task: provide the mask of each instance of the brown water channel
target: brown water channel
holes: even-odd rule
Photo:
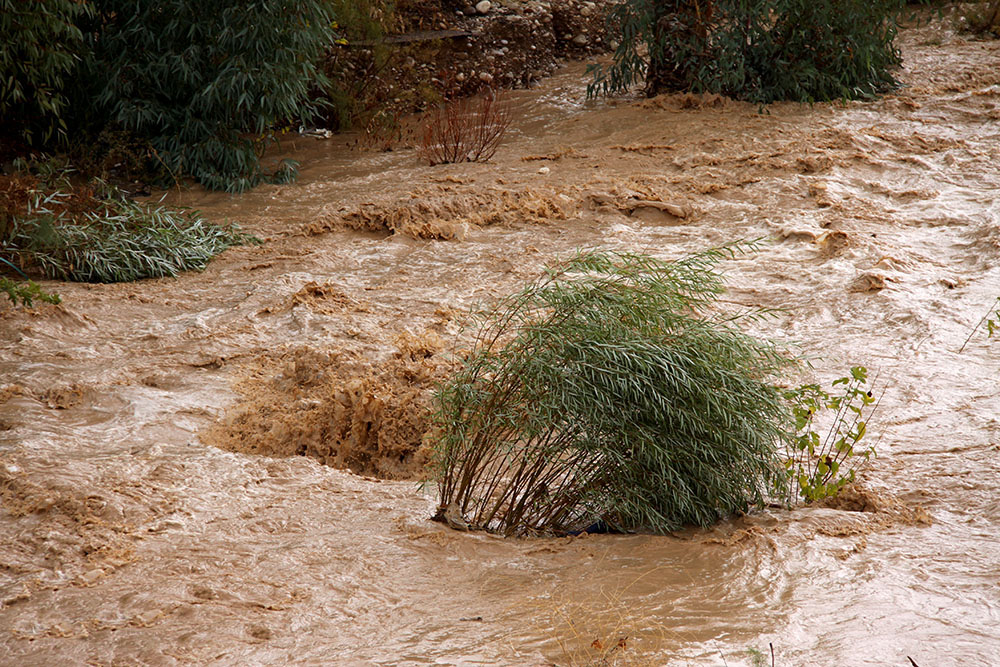
[[[14,665],[95,664],[508,664],[749,665],[746,649],[774,646],[778,665],[909,665],[1000,665],[1000,345],[979,332],[957,352],[1000,290],[1000,42],[970,42],[938,26],[903,34],[906,88],[877,102],[807,106],[775,104],[767,115],[748,105],[690,96],[586,104],[583,67],[571,67],[537,89],[516,94],[517,125],[492,163],[426,168],[411,150],[375,154],[347,151],[344,140],[299,139],[284,148],[303,161],[300,182],[234,197],[191,190],[169,196],[214,218],[235,220],[267,242],[226,252],[203,273],[123,285],[55,285],[65,305],[0,313],[0,399],[0,663]],[[452,340],[459,311],[532,278],[547,260],[581,246],[613,247],[672,257],[722,242],[764,236],[775,239],[761,253],[726,264],[731,302],[785,309],[756,332],[798,344],[815,362],[805,378],[827,383],[855,363],[879,370],[889,387],[873,429],[882,439],[864,484],[876,494],[836,508],[776,510],[673,536],[620,536],[519,540],[456,532],[428,520],[435,500],[412,483],[359,476],[301,456],[269,458],[215,448],[207,434],[242,405],[277,439],[313,408],[296,390],[315,368],[385,363],[406,339]],[[683,219],[651,206],[627,212],[635,198],[673,203],[687,212]]]

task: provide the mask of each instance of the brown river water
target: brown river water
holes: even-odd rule
[[[121,285],[49,284],[65,298],[63,306],[0,312],[0,663],[7,665],[337,664],[350,665],[750,665],[749,648],[775,653],[775,665],[988,665],[1000,665],[1000,347],[981,330],[963,343],[1000,291],[1000,42],[970,41],[938,25],[904,32],[905,88],[877,102],[757,108],[706,96],[586,102],[583,66],[569,67],[536,89],[512,94],[517,120],[491,163],[423,167],[412,150],[368,154],[346,149],[344,137],[287,141],[283,149],[303,162],[299,182],[235,196],[192,190],[169,194],[168,201],[198,207],[211,219],[237,221],[266,243],[227,251],[202,273]],[[418,401],[411,386],[435,378],[435,351],[452,344],[462,310],[532,279],[546,261],[585,245],[637,250],[669,258],[734,239],[772,238],[761,252],[725,264],[732,303],[784,309],[776,318],[756,324],[755,333],[798,344],[813,363],[800,379],[829,382],[857,363],[879,371],[888,391],[870,428],[880,453],[864,474],[864,488],[834,507],[775,509],[673,536],[611,535],[522,540],[456,532],[431,521],[434,493],[407,479],[420,458],[393,446],[420,429],[412,410],[397,409],[370,450],[345,454],[323,449],[326,436],[367,424],[364,411]]]

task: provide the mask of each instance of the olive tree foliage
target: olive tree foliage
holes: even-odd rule
[[[870,97],[898,85],[892,71],[900,65],[900,53],[894,44],[903,0],[622,0],[609,13],[609,32],[619,44],[609,67],[593,67],[595,78],[588,91],[591,95],[620,93],[643,81],[648,95],[669,91],[711,92],[762,104],[780,100],[810,102],[842,98],[856,99]]]

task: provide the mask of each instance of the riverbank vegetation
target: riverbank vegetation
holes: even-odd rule
[[[769,0],[749,3],[736,0],[672,0],[664,3],[647,0],[626,0],[614,6],[609,17],[609,32],[620,39],[611,66],[596,68],[590,94],[616,94],[642,82],[648,95],[674,91],[709,92],[762,104],[783,100],[806,102],[870,97],[899,85],[892,72],[900,65],[900,54],[894,42],[901,10],[906,6],[902,0]]]
[[[4,134],[9,154],[17,148],[48,152],[66,150],[77,136],[96,136],[107,129],[125,132],[130,143],[145,150],[149,170],[164,184],[188,176],[211,188],[239,192],[267,180],[288,180],[295,165],[267,165],[261,160],[266,147],[275,141],[274,124],[292,118],[306,118],[316,110],[309,91],[325,82],[316,62],[334,34],[332,7],[324,1],[292,2],[280,0],[252,4],[225,1],[208,5],[187,0],[130,3],[57,0],[29,3],[2,0],[0,62],[6,75],[0,79],[0,113],[11,121]]]
[[[19,273],[33,271],[51,279],[91,282],[121,282],[153,277],[174,276],[182,271],[203,269],[210,259],[230,246],[257,241],[234,226],[220,226],[207,222],[196,212],[133,201],[114,186],[99,179],[79,179],[69,168],[53,169],[51,161],[33,169],[24,166],[17,176],[0,176],[0,259]],[[31,305],[31,299],[21,298],[25,305]]]
[[[318,65],[323,50],[337,35],[332,5],[327,1],[240,3],[197,3],[187,0],[130,3],[57,0],[28,3],[0,0],[0,113],[4,121],[0,139],[0,162],[5,162],[0,253],[9,265],[57,279],[108,282],[169,275],[201,267],[220,250],[248,239],[235,230],[212,225],[192,212],[133,202],[129,195],[147,190],[147,184],[167,186],[189,177],[209,188],[239,193],[263,182],[285,182],[295,177],[294,162],[267,163],[264,151],[277,141],[279,122],[309,119],[320,100],[312,91],[323,88],[326,80]],[[27,305],[32,294],[12,286],[7,295]]]

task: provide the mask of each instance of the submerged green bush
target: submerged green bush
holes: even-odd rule
[[[710,92],[763,104],[779,100],[810,102],[840,98],[865,98],[898,85],[892,73],[900,64],[900,54],[894,43],[902,0],[708,0],[623,0],[609,13],[609,31],[619,43],[611,66],[597,69],[588,93],[619,93],[644,80],[648,95],[668,91]]]
[[[179,272],[204,269],[213,257],[232,246],[243,244],[250,238],[234,228],[223,228],[206,221],[195,211],[179,211],[160,206],[148,207],[134,202],[120,201],[109,203],[105,211],[86,213],[82,219],[67,225],[54,224],[49,217],[37,217],[24,220],[15,226],[13,240],[39,269],[50,278],[87,282],[123,282],[152,277],[176,276]]]
[[[36,269],[49,278],[87,282],[121,282],[153,277],[174,276],[183,271],[203,269],[212,258],[229,247],[257,240],[233,226],[223,227],[208,222],[195,211],[143,204],[123,198],[113,189],[101,184],[73,188],[64,174],[52,183],[43,183],[29,193],[30,199],[25,212],[14,215],[7,236],[0,245],[0,255],[13,259],[21,266]]]
[[[817,501],[836,496],[845,486],[854,482],[858,468],[876,455],[875,445],[866,446],[861,444],[868,432],[868,425],[880,402],[873,392],[874,380],[870,381],[866,367],[857,366],[850,368],[850,374],[832,382],[834,393],[827,392],[817,384],[809,384],[784,392],[785,399],[790,403],[795,423],[795,433],[787,440],[785,466],[789,481],[789,503],[799,497],[808,502]]]
[[[36,300],[56,304],[61,303],[61,298],[56,294],[47,292],[31,280],[16,281],[6,277],[0,277],[0,292],[4,293],[14,306],[21,305],[31,308]]]
[[[748,336],[738,328],[739,316],[718,314],[713,307],[724,285],[713,267],[723,258],[745,246],[730,246],[667,262],[638,254],[586,252],[548,268],[543,277],[479,315],[476,345],[462,369],[436,393],[434,468],[441,499],[437,518],[454,525],[509,534],[564,533],[600,520],[614,529],[668,531],[687,524],[705,525],[763,502],[781,489],[785,479],[778,450],[788,416],[780,392],[770,381],[792,361],[771,343]]]

